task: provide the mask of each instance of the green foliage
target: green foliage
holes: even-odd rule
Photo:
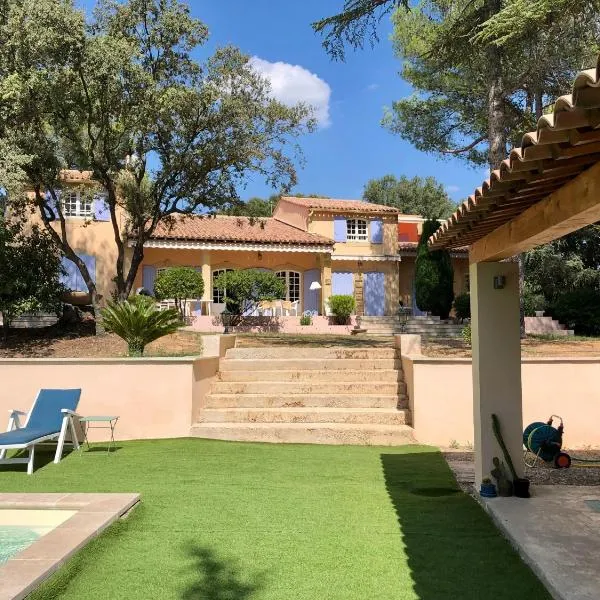
[[[461,336],[463,340],[466,344],[471,345],[472,337],[472,328],[471,324],[467,324],[466,326],[462,328],[461,332]]]
[[[454,297],[453,282],[454,274],[450,254],[444,250],[430,252],[427,246],[428,239],[439,227],[439,221],[426,221],[423,225],[422,233],[417,250],[415,280],[415,292],[417,305],[420,310],[429,312],[443,319],[447,319],[450,313]]]
[[[471,318],[471,314],[470,293],[465,293],[457,296],[454,300],[454,308],[456,315],[456,317],[462,321],[463,320]]]
[[[160,311],[156,307],[153,299],[146,296],[134,296],[123,302],[109,302],[107,307],[101,311],[104,326],[107,332],[113,332],[127,343],[129,356],[142,356],[146,345],[162,337],[175,332],[182,323],[178,311],[171,309]]]
[[[348,320],[356,307],[356,303],[355,298],[351,295],[333,295],[329,297],[329,303],[330,309],[334,316],[334,320],[336,324],[343,325],[347,324]]]
[[[427,219],[444,219],[450,216],[456,208],[455,204],[451,201],[443,186],[432,177],[423,178],[416,176],[410,180],[404,176],[397,178],[393,175],[387,175],[381,178],[370,180],[365,186],[363,193],[363,199],[369,202],[395,207],[405,214],[420,215]]]
[[[180,314],[183,320],[186,317],[185,312],[186,302],[188,299],[201,298],[204,292],[204,283],[201,274],[193,268],[187,267],[172,267],[159,272],[155,280],[154,293],[158,300],[173,299]]]
[[[224,300],[227,310],[235,317],[232,326],[244,315],[252,314],[256,309],[259,303],[265,301],[272,301],[279,298],[285,297],[286,292],[285,283],[272,272],[249,269],[245,270],[239,270],[223,273],[216,278],[213,284],[215,288],[224,294]]]
[[[522,294],[524,315],[528,317],[532,317],[535,316],[536,311],[544,311],[548,305],[543,294],[535,292],[529,284],[525,283]]]
[[[241,202],[233,204],[230,208],[226,209],[223,214],[234,216],[245,216],[253,218],[271,217],[274,208],[278,201],[279,197],[278,195],[273,195],[266,199],[255,197],[250,199],[246,202]]]
[[[0,48],[0,96],[2,100],[0,131],[17,155],[29,158],[21,167],[34,189],[33,204],[56,245],[69,256],[73,240],[53,224],[64,219],[59,198],[63,185],[59,172],[69,166],[92,170],[109,208],[116,247],[116,293],[122,300],[128,296],[143,256],[143,246],[160,223],[176,213],[215,212],[238,199],[237,190],[251,172],[277,189],[286,190],[297,184],[296,169],[301,153],[296,139],[315,128],[312,108],[304,104],[287,106],[273,99],[270,84],[238,49],[230,46],[219,48],[201,63],[195,57],[205,56],[209,29],[191,14],[189,3],[178,0],[101,0],[94,11],[79,10],[71,0],[21,0],[3,3],[0,38],[6,41]],[[83,266],[79,265],[93,297],[97,291]],[[115,218],[120,207],[129,214],[126,220]],[[125,239],[134,240],[130,255],[126,250]]]
[[[7,223],[0,213],[0,312],[3,318],[3,330],[5,339],[12,321],[23,314],[42,311],[59,312],[62,293],[66,290],[59,280],[62,269],[60,256],[48,235],[37,227],[33,227],[29,232],[23,232],[22,221],[16,220]]]
[[[300,319],[300,325],[303,326],[308,326],[312,325],[312,316],[309,314],[303,314]]]
[[[592,336],[600,336],[600,293],[597,289],[579,288],[562,294],[555,302],[548,307],[547,312],[555,319],[567,326],[568,329],[573,329],[577,335]]]

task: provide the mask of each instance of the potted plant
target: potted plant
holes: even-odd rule
[[[530,496],[529,488],[530,484],[530,480],[526,478],[520,478],[517,474],[510,455],[503,439],[499,420],[497,414],[492,414],[492,426],[494,434],[503,453],[506,462],[513,478],[513,492],[516,497],[525,498],[529,498]]]
[[[484,478],[481,483],[480,488],[480,496],[487,498],[492,498],[497,496],[496,489],[495,485],[492,482],[490,478]]]

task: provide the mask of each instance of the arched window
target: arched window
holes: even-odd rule
[[[279,278],[285,283],[286,289],[285,295],[282,299],[294,302],[300,300],[301,290],[301,276],[299,272],[291,271],[280,271],[275,274]]]
[[[212,289],[213,303],[219,304],[224,302],[225,291],[216,289],[215,285],[214,285],[216,278],[222,274],[233,271],[233,269],[219,269],[212,272]]]
[[[368,241],[368,224],[366,220],[358,219],[347,219],[347,241]]]

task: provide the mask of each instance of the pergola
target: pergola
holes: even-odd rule
[[[524,135],[521,146],[512,150],[509,156],[437,231],[429,240],[430,249],[453,249],[469,245],[471,293],[476,485],[493,469],[492,457],[502,455],[493,434],[491,415],[496,412],[500,420],[504,438],[518,473],[522,477],[522,399],[518,264],[504,260],[537,246],[552,241],[589,224],[600,221],[600,57],[597,67],[577,74],[571,94],[560,97],[554,105],[552,112],[541,117],[537,124],[537,130]]]

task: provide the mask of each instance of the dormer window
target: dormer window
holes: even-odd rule
[[[368,241],[368,224],[366,220],[358,219],[349,219],[346,221],[347,233],[347,241]]]
[[[65,194],[63,201],[63,212],[66,217],[75,217],[92,218],[94,214],[93,209],[93,198],[87,195],[83,195],[78,192],[69,192]]]

